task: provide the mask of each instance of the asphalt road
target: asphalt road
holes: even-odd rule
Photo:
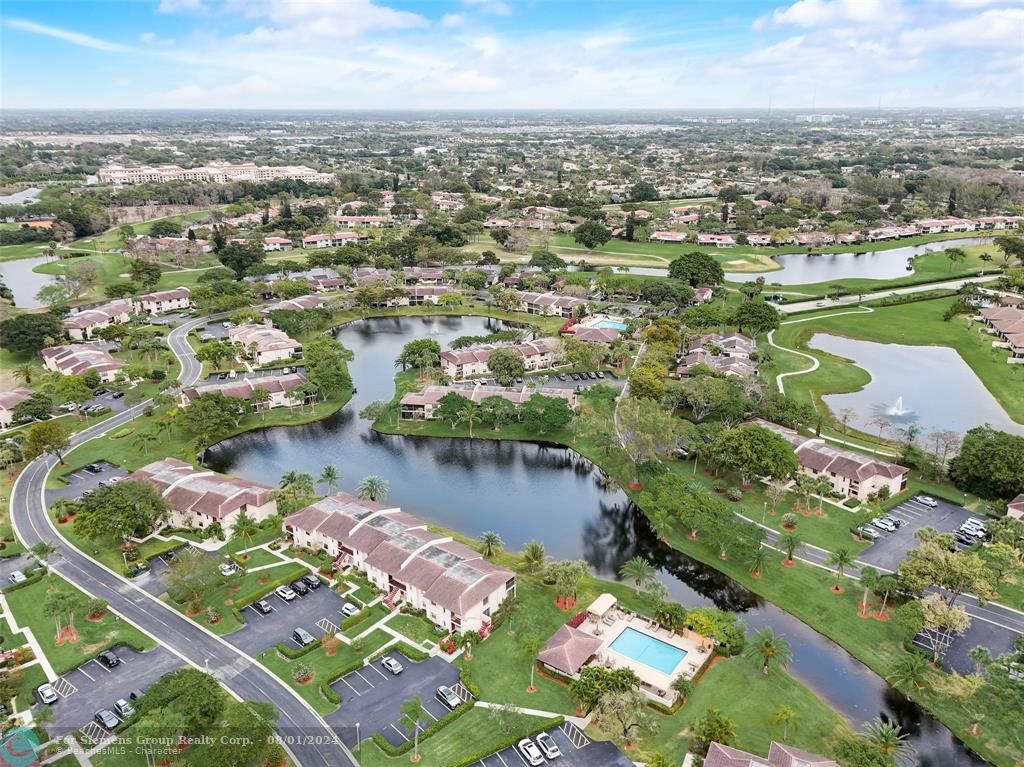
[[[295,762],[302,767],[358,765],[351,753],[334,735],[323,719],[291,689],[247,655],[162,603],[151,595],[107,569],[65,541],[49,518],[44,500],[47,477],[58,461],[48,454],[29,463],[18,478],[11,494],[11,519],[16,533],[28,548],[43,540],[52,543],[58,548],[49,560],[51,568],[93,597],[105,599],[113,611],[152,636],[175,655],[201,669],[208,669],[234,694],[245,700],[269,702],[280,711],[278,727],[283,743],[290,751]],[[194,383],[202,367],[194,358],[186,337],[188,330],[207,320],[201,318],[182,325],[168,335],[168,344],[183,366],[180,379],[185,386]],[[79,432],[71,438],[73,447],[120,427],[141,413],[146,403],[140,404]]]

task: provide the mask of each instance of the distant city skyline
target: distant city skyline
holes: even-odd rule
[[[1024,106],[1024,0],[799,0],[795,2],[727,0],[687,3],[645,0],[632,3],[562,1],[445,0],[436,2],[352,0],[189,0],[55,3],[14,0],[5,3],[0,34],[3,73],[0,100],[5,108],[412,109],[692,109],[767,108],[823,112],[860,108]]]

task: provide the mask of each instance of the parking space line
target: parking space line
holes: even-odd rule
[[[90,661],[100,668],[108,673],[111,673],[111,670],[99,663],[99,661],[94,658]]]
[[[396,727],[394,723],[391,723],[389,726],[397,732],[407,743],[409,739],[400,729]]]
[[[341,681],[353,691],[357,696],[361,696],[362,694],[348,682],[346,678],[342,677]]]
[[[76,669],[78,671],[88,678],[91,682],[95,682],[95,679],[86,672],[84,670],[81,666]]]
[[[500,751],[495,753],[495,755],[504,767],[507,767],[507,763],[502,756]]]
[[[518,758],[523,765],[527,767],[527,764],[525,760],[516,748],[512,747],[510,749]]]
[[[435,721],[437,721],[439,717],[437,717],[425,707],[424,706],[423,711],[423,712],[429,716]]]
[[[353,673],[358,676],[372,688],[375,688],[375,685],[374,685],[360,673],[358,669],[353,672]]]
[[[368,665],[363,668],[370,668],[377,672],[386,682],[388,677],[373,664]]]

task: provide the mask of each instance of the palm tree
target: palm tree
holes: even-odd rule
[[[332,491],[336,490],[341,477],[336,468],[332,465],[329,464],[324,466],[320,474],[318,481],[326,485]]]
[[[271,395],[269,391],[261,388],[256,388],[251,392],[250,400],[256,411],[261,413],[261,420],[265,420],[266,411],[270,408],[268,404],[271,400]]]
[[[467,423],[469,428],[469,438],[473,440],[473,427],[475,423],[478,423],[482,420],[483,414],[480,406],[475,403],[470,402],[458,411],[456,415],[456,424]]]
[[[376,502],[382,502],[387,498],[389,486],[388,482],[379,476],[375,475],[368,475],[361,480],[357,487],[357,494],[360,499]]]
[[[814,491],[819,497],[819,514],[824,514],[823,505],[825,495],[833,491],[833,486],[831,481],[825,476],[818,476],[814,482]]]
[[[788,726],[797,719],[797,715],[793,708],[785,704],[781,704],[775,711],[772,718],[772,723],[783,725],[783,741],[788,740]]]
[[[749,572],[754,576],[759,577],[763,571],[767,556],[766,551],[763,546],[759,546],[752,550],[748,556],[747,563],[749,567]]]
[[[149,447],[158,441],[158,436],[152,432],[141,432],[136,435],[132,442],[133,446],[141,449],[144,456],[148,454]]]
[[[415,696],[401,703],[400,712],[404,721],[402,726],[408,731],[412,731],[414,738],[414,752],[412,757],[412,761],[418,761],[420,757],[418,753],[418,739],[421,723],[424,717],[424,708],[420,696]]]
[[[975,673],[980,676],[988,665],[992,660],[992,655],[988,648],[981,645],[977,645],[968,652],[968,658],[975,664]]]
[[[528,572],[535,572],[543,568],[547,561],[547,556],[543,544],[532,540],[523,546],[522,555],[523,562]]]
[[[803,539],[798,533],[792,532],[786,532],[779,537],[778,542],[783,548],[786,553],[786,562],[792,563],[795,554],[803,544]]]
[[[282,475],[280,482],[280,486],[283,492],[295,498],[306,495],[313,495],[314,491],[314,485],[312,475],[307,473],[291,470]]]
[[[33,376],[35,371],[30,366],[23,366],[12,371],[12,375],[16,380],[20,380],[27,385],[31,384]]]
[[[634,585],[636,595],[639,596],[640,592],[644,585],[650,581],[655,575],[656,569],[650,562],[641,556],[636,556],[623,564],[618,571],[621,578],[632,581]]]
[[[240,511],[232,527],[232,536],[239,537],[246,543],[246,549],[251,548],[252,543],[252,539],[259,531],[259,526],[257,522],[244,511]]]
[[[916,749],[898,724],[887,722],[877,717],[863,726],[863,736],[884,754],[891,757],[900,765],[912,763],[916,753]]]
[[[527,634],[519,638],[518,646],[521,653],[528,658],[531,666],[530,683],[527,692],[532,692],[536,691],[535,680],[536,657],[541,645],[540,637],[532,634]]]
[[[467,661],[472,660],[472,649],[480,640],[480,636],[478,632],[474,631],[466,631],[456,637],[456,644],[464,650],[464,656]]]
[[[837,547],[829,556],[826,561],[826,564],[835,568],[835,582],[833,588],[835,592],[840,592],[840,580],[844,573],[844,569],[854,563],[854,557],[851,551],[845,547]]]
[[[888,680],[896,686],[903,684],[911,684],[919,688],[924,686],[929,665],[927,658],[915,651],[900,658]]]
[[[767,676],[773,663],[786,667],[792,658],[792,653],[789,643],[783,636],[775,634],[770,627],[765,627],[756,632],[749,643],[744,653],[748,658],[757,659],[762,665],[762,673]]]
[[[788,492],[786,485],[780,482],[771,482],[766,491],[766,495],[770,505],[773,515],[776,510],[778,504],[785,496]]]
[[[481,545],[482,555],[487,559],[491,558],[494,554],[503,550],[503,542],[501,538],[496,532],[490,531],[486,531],[481,534],[479,541]]]

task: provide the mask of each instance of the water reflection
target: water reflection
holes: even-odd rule
[[[5,261],[0,261],[0,276],[13,293],[15,305],[20,308],[36,308],[43,305],[34,297],[40,288],[55,281],[54,275],[39,274],[33,271],[34,267],[49,261],[45,256],[36,257]]]

